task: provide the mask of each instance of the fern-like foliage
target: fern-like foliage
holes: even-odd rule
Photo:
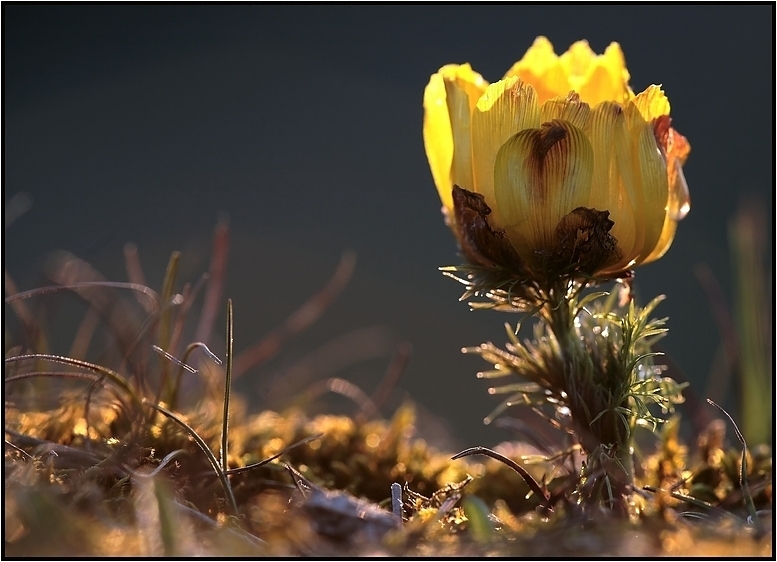
[[[508,341],[503,349],[489,342],[464,351],[479,355],[494,366],[493,370],[479,373],[478,377],[492,379],[515,375],[524,380],[490,388],[488,393],[507,396],[485,420],[488,424],[511,406],[523,405],[529,407],[561,429],[578,435],[589,450],[598,446],[628,442],[635,427],[645,427],[654,431],[664,421],[663,414],[674,412],[674,406],[683,401],[682,390],[685,386],[663,375],[664,367],[654,364],[654,358],[660,354],[652,351],[652,347],[666,332],[666,318],[651,318],[652,312],[664,297],[658,297],[644,307],[636,306],[633,301],[624,310],[615,306],[615,294],[600,292],[562,302],[559,306],[568,306],[573,315],[572,341],[559,342],[560,336],[542,316],[534,326],[532,338],[520,341],[510,325],[506,324]],[[660,407],[660,413],[650,407],[655,404]]]

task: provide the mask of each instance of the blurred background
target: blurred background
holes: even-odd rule
[[[488,365],[460,353],[461,347],[505,340],[503,323],[517,318],[494,312],[470,312],[458,299],[462,287],[438,273],[437,267],[459,263],[454,240],[444,223],[422,145],[422,93],[430,75],[444,64],[470,62],[488,81],[496,81],[539,35],[546,35],[561,53],[575,40],[587,39],[597,53],[616,40],[623,47],[635,92],[660,82],[671,100],[673,124],[693,145],[685,170],[693,205],[666,257],[637,271],[637,292],[642,303],[663,292],[668,298],[656,313],[669,316],[670,335],[661,343],[672,377],[689,381],[696,398],[714,395],[732,407],[739,387],[719,366],[727,361],[709,294],[731,307],[739,290],[729,248],[729,226],[742,200],[763,211],[767,270],[772,268],[774,117],[773,6],[303,6],[23,5],[3,3],[5,268],[21,291],[48,284],[53,261],[62,249],[90,263],[109,280],[126,281],[123,245],[135,243],[149,284],[159,291],[171,251],[183,251],[180,279],[194,282],[208,269],[214,228],[219,219],[229,219],[230,239],[224,294],[235,301],[235,350],[244,350],[263,338],[327,283],[345,250],[357,253],[356,273],[342,295],[311,328],[285,345],[276,356],[236,381],[253,408],[280,407],[285,399],[328,377],[343,377],[372,394],[402,341],[413,345],[409,362],[383,412],[388,415],[406,395],[420,404],[421,429],[439,446],[492,446],[510,434],[481,422],[497,403],[474,373]],[[67,353],[77,322],[52,318],[54,352]],[[755,297],[755,308],[772,310],[771,281]],[[222,354],[224,302],[210,344]],[[325,406],[332,411],[354,411],[345,400]]]

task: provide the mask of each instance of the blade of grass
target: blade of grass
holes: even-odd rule
[[[172,305],[176,279],[181,256],[181,252],[173,251],[168,262],[163,284],[161,299],[162,309],[159,324],[159,328],[157,342],[159,348],[166,350],[169,348],[171,336],[172,312],[174,307]],[[160,387],[165,389],[169,385],[170,369],[168,363],[163,363],[160,379]]]
[[[69,378],[73,378],[90,381],[90,385],[87,394],[84,411],[84,417],[87,423],[87,435],[89,426],[89,412],[92,393],[99,383],[103,382],[106,377],[95,373],[81,373],[66,371],[35,371],[33,372],[23,373],[9,376],[3,379],[4,384],[31,378],[46,377]],[[127,409],[127,405],[121,395],[117,393],[115,387],[109,387],[116,397],[119,402],[119,407],[124,409],[126,414]]]
[[[313,441],[320,439],[325,434],[318,434],[316,435],[310,436],[286,447],[277,453],[268,458],[256,463],[244,467],[229,469],[225,472],[231,476],[259,468],[267,464],[293,449]]]
[[[229,481],[221,467],[218,460],[204,441],[195,430],[171,411],[161,406],[152,403],[144,399],[143,404],[158,411],[173,421],[188,433],[205,455],[218,476],[224,490],[231,514],[237,516],[238,512],[236,501],[230,485]]]
[[[729,227],[729,234],[735,277],[735,298],[736,328],[740,350],[739,363],[739,379],[741,391],[740,414],[743,432],[753,444],[767,443],[771,440],[773,427],[772,408],[773,386],[770,367],[772,354],[772,335],[769,311],[773,305],[768,302],[768,282],[765,264],[766,217],[762,206],[751,200],[741,205],[739,211]]]
[[[284,343],[313,324],[342,292],[352,277],[356,261],[355,253],[349,252],[343,255],[334,274],[325,287],[314,295],[290,316],[282,325],[256,344],[243,352],[235,359],[234,376],[238,377],[250,369],[266,361],[275,356]]]
[[[105,367],[81,360],[74,359],[67,357],[43,354],[33,354],[5,358],[5,364],[27,360],[40,360],[76,366],[98,373],[102,375],[126,392],[131,399],[133,403],[139,406],[141,402],[131,385],[118,373]]]
[[[390,364],[372,396],[372,405],[364,412],[366,419],[371,419],[378,415],[380,408],[388,398],[391,392],[395,387],[405,370],[412,350],[412,345],[408,342],[402,342],[397,348]]]
[[[724,509],[722,509],[706,501],[672,490],[661,490],[667,492],[675,499],[706,510],[722,518],[728,518],[740,524],[741,524],[743,520],[734,514]],[[659,492],[659,488],[652,486],[643,486],[641,489],[654,494]]]
[[[168,361],[178,366],[179,368],[177,380],[180,380],[180,370],[185,370],[193,374],[197,374],[198,371],[184,362],[178,359],[171,354],[165,351],[157,345],[151,345],[152,349]],[[173,393],[169,388],[169,379],[166,375],[158,386],[157,391],[155,395],[154,402],[159,404],[163,396],[167,398]],[[152,412],[149,418],[150,422],[155,414]],[[165,367],[162,373],[167,373],[167,368]],[[170,404],[166,399],[164,402]]]
[[[161,295],[161,301],[162,309],[160,318],[158,344],[163,350],[168,348],[170,341],[170,331],[172,308],[170,305],[174,292],[175,283],[181,256],[180,252],[174,251],[171,255],[168,263],[163,283],[163,287]]]
[[[46,353],[48,349],[48,343],[45,334],[36,318],[21,299],[14,299],[15,296],[20,294],[17,287],[7,271],[4,274],[5,292],[7,296],[5,302],[10,305],[21,322],[26,332],[32,348],[42,353]]]
[[[491,541],[494,531],[494,527],[489,517],[490,512],[484,501],[476,496],[468,496],[462,501],[462,506],[469,523],[472,535],[478,543],[487,544]]]
[[[100,316],[106,326],[110,327],[115,336],[124,360],[131,364],[138,376],[132,379],[138,387],[146,368],[147,352],[138,357],[133,353],[148,328],[155,323],[160,306],[159,297],[152,289],[130,283],[112,282],[100,279],[100,275],[85,262],[71,255],[53,275],[60,284],[38,288],[9,296],[5,302],[10,303],[25,299],[55,292],[70,291],[91,305]],[[147,320],[138,327],[133,320],[135,316],[127,306],[114,295],[98,291],[96,289],[109,289],[130,290],[146,296],[150,302],[152,312]],[[80,281],[84,277],[97,280]]]
[[[709,266],[701,263],[695,266],[693,270],[705,294],[711,312],[717,328],[721,344],[722,368],[715,370],[716,376],[709,376],[705,395],[712,396],[715,400],[722,399],[727,393],[729,388],[730,376],[739,356],[739,348],[737,335],[733,318],[727,304],[723,291]]]
[[[173,498],[170,492],[162,481],[158,479],[153,479],[152,483],[154,496],[157,503],[159,522],[159,530],[160,536],[163,546],[163,555],[166,557],[176,556],[178,549],[177,525],[173,514],[172,505]]]
[[[4,428],[4,432],[13,437],[22,446],[31,446],[37,448],[31,456],[36,457],[42,457],[46,455],[51,455],[60,460],[69,460],[78,463],[80,467],[91,467],[100,464],[104,459],[80,449],[61,444],[48,440],[35,437],[18,432],[9,428]]]
[[[22,459],[26,461],[33,460],[33,457],[23,449],[11,442],[6,439],[4,439],[5,446],[9,447],[20,455]]]
[[[742,450],[740,466],[740,484],[748,511],[755,527],[759,534],[763,533],[762,527],[757,515],[752,496],[750,492],[747,474],[747,456],[748,448],[744,437],[738,426],[730,414],[720,406],[708,398],[707,402],[718,409],[729,419],[733,426],[738,439],[742,446]]]
[[[249,533],[238,527],[232,526],[223,526],[206,515],[188,506],[182,504],[173,499],[172,503],[180,512],[190,516],[214,529],[218,529],[246,542],[252,546],[261,547],[268,546],[265,541]]]
[[[473,455],[482,455],[490,457],[505,464],[517,472],[540,500],[542,505],[547,509],[552,511],[552,507],[550,504],[549,497],[527,470],[511,459],[497,452],[482,446],[478,446],[464,450],[450,458],[454,460]]]
[[[169,349],[170,353],[177,353],[178,348],[182,336],[186,318],[191,307],[205,283],[207,279],[207,273],[203,273],[193,287],[188,283],[185,284],[181,293],[182,297],[178,312],[171,337]]]
[[[332,377],[325,380],[316,382],[307,389],[295,402],[298,404],[307,404],[317,397],[327,392],[331,392],[348,398],[354,402],[360,408],[360,413],[363,417],[367,417],[368,412],[377,410],[377,408],[368,395],[356,385],[344,379],[336,377]]]
[[[67,355],[70,357],[80,357],[85,358],[94,333],[100,321],[100,315],[94,308],[90,307],[86,312],[82,321],[79,326],[73,339],[73,342]]]
[[[191,353],[198,348],[202,349],[209,358],[219,365],[223,364],[222,363],[221,359],[214,354],[208,347],[208,346],[201,342],[195,342],[188,345],[181,360],[181,364],[186,364]],[[180,365],[172,388],[169,403],[172,409],[175,409],[182,380],[184,368]],[[194,371],[198,373],[200,371]]]
[[[134,477],[142,477],[153,478],[158,474],[169,464],[174,460],[179,457],[184,456],[189,454],[189,452],[183,449],[178,449],[173,451],[167,455],[161,460],[159,465],[151,472],[149,474],[145,475],[141,473],[133,471],[132,473]]]
[[[36,371],[32,372],[22,373],[9,376],[3,379],[4,384],[26,379],[40,377],[51,377],[72,378],[83,379],[91,382],[104,378],[99,375],[92,373],[82,373],[67,371]]]
[[[140,262],[137,245],[128,242],[123,248],[125,260],[125,267],[129,281],[134,284],[146,286],[147,282]],[[147,312],[151,313],[151,309],[139,299],[138,299],[141,305],[145,307]]]
[[[159,309],[159,295],[151,288],[132,283],[103,281],[89,281],[85,282],[80,282],[42,287],[10,295],[5,298],[6,304],[45,294],[67,290],[73,290],[98,287],[107,287],[119,289],[126,289],[142,293],[149,297],[156,306],[155,309]]]
[[[225,370],[225,384],[223,408],[222,437],[221,435],[221,466],[225,474],[228,469],[228,438],[229,416],[229,408],[231,384],[232,372],[233,350],[233,304],[231,299],[228,299],[227,304],[226,348],[225,357],[226,361]]]
[[[194,368],[183,362],[161,348],[156,345],[152,345],[152,349],[156,352],[161,355],[169,361],[184,369],[193,374],[196,374],[198,371]]]
[[[218,310],[224,283],[229,243],[229,225],[225,217],[218,221],[214,231],[213,246],[208,277],[208,283],[197,328],[196,328],[194,340],[208,342],[213,328]]]

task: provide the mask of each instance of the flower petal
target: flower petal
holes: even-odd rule
[[[539,36],[521,59],[514,64],[505,74],[504,79],[511,77],[517,77],[533,87],[537,94],[538,103],[542,104],[549,99],[559,96],[565,96],[571,89],[568,78],[550,41],[545,36]]]
[[[424,145],[434,181],[443,203],[448,210],[453,209],[453,197],[451,193],[454,183],[466,184],[468,188],[472,189],[472,152],[470,148],[470,117],[477,101],[488,85],[481,75],[471,69],[469,64],[450,64],[443,67],[431,77],[424,91]]]
[[[472,179],[472,155],[470,126],[472,121],[472,113],[478,100],[488,85],[481,75],[473,71],[469,64],[464,64],[460,66],[450,65],[441,69],[445,86],[446,99],[453,137],[453,160],[451,168],[451,183],[467,189],[474,189],[474,183]]]
[[[592,109],[587,130],[594,154],[594,161],[591,192],[587,206],[601,211],[608,210],[614,225],[610,233],[617,239],[621,254],[621,260],[612,267],[623,269],[633,255],[637,234],[637,172],[632,159],[632,142],[623,108],[618,103],[604,102]]]
[[[577,90],[582,99],[593,106],[603,101],[613,101],[624,104],[635,96],[627,84],[630,77],[626,68],[624,55],[618,43],[613,42],[606,49],[603,55],[595,56],[588,70],[587,74],[580,83]]]
[[[658,259],[664,255],[671,245],[677,229],[677,222],[666,217],[659,240],[652,252],[640,263],[644,264],[649,263]]]
[[[669,115],[670,111],[670,104],[665,94],[659,85],[650,85],[647,89],[635,96],[631,102],[638,110],[644,121],[648,123],[661,116]]]
[[[658,148],[652,125],[646,123],[638,133],[635,152],[638,162],[640,174],[641,192],[640,216],[644,233],[640,252],[636,257],[637,263],[642,263],[651,254],[663,233],[665,222],[668,215],[667,203],[669,196],[669,188],[666,161]]]
[[[690,146],[686,138],[671,127],[671,118],[665,115],[657,118],[653,123],[654,132],[659,146],[666,158],[670,188],[668,210],[673,219],[677,221],[682,220],[690,210],[690,197],[687,185],[683,177],[679,179],[678,174],[682,174],[682,166],[687,159],[690,151]]]
[[[569,82],[573,90],[578,91],[580,86],[584,83],[592,70],[598,57],[593,51],[586,40],[580,40],[571,45],[568,50],[559,57],[560,62],[562,67],[569,78]]]
[[[491,207],[494,224],[500,224],[500,212],[494,198],[494,165],[497,153],[502,145],[512,136],[523,129],[538,127],[540,122],[539,110],[534,89],[517,78],[512,77],[490,85],[478,102],[472,116],[472,151],[475,191],[484,195],[487,204]]]
[[[425,149],[433,178],[443,205],[449,210],[453,208],[452,193],[453,184],[451,178],[454,145],[453,136],[446,98],[446,89],[442,73],[433,74],[424,91],[424,113],[423,134]]]
[[[494,193],[497,206],[500,210],[500,226],[524,259],[532,260],[534,250],[551,249],[555,246],[555,230],[560,221],[575,208],[586,205],[591,187],[591,176],[594,158],[591,146],[583,131],[564,121],[558,120],[543,124],[541,128],[524,130],[516,134],[500,148],[496,160]]]
[[[648,263],[658,259],[664,255],[671,245],[674,237],[677,226],[677,221],[683,218],[689,210],[690,206],[690,200],[688,186],[681,166],[678,162],[674,177],[669,190],[670,195],[667,207],[667,213],[659,239],[654,248],[643,261],[643,263]],[[672,209],[676,209],[674,215]]]
[[[581,101],[579,95],[575,92],[571,92],[564,98],[559,97],[549,100],[542,105],[540,114],[542,123],[548,122],[555,119],[567,121],[579,129],[585,129],[589,118],[590,110],[590,106],[586,103]]]
[[[447,104],[453,138],[453,153],[451,175],[451,183],[470,190],[474,189],[472,162],[471,139],[471,116],[479,98],[485,91],[487,84],[480,74],[473,72],[469,64],[458,66],[449,66],[442,69],[446,92]]]
[[[684,218],[690,210],[690,197],[682,166],[691,150],[686,138],[671,127],[671,119],[666,115],[661,115],[653,121],[653,129],[657,143],[665,158],[667,172],[668,190],[663,227],[659,238],[652,248],[646,244],[646,254],[641,263],[648,263],[657,259],[664,255],[672,243],[676,228],[676,223]]]

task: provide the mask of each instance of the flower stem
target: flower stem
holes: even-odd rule
[[[575,323],[575,312],[580,286],[571,282],[552,286],[546,292],[546,302],[540,312],[540,316],[557,342],[560,375],[559,380],[563,386],[576,435],[587,455],[588,484],[584,487],[591,492],[589,497],[595,501],[602,501],[622,513],[625,508],[625,499],[633,482],[632,433],[631,428],[624,425],[623,416],[616,408],[629,408],[628,403],[619,403],[620,386],[629,373],[622,372],[623,366],[603,359],[593,342],[597,335],[585,333],[586,328]]]

